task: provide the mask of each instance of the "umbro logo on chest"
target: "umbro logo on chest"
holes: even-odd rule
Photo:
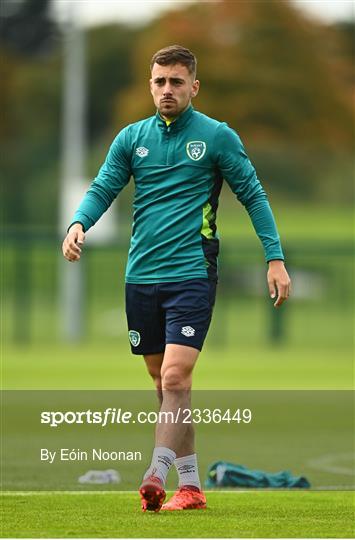
[[[138,147],[135,152],[138,157],[143,158],[149,155],[149,149],[143,146],[142,147]]]

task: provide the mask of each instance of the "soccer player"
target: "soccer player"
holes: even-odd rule
[[[133,176],[135,183],[133,228],[126,272],[126,310],[132,354],[143,355],[149,373],[153,379],[159,396],[162,411],[170,411],[176,415],[189,406],[193,370],[210,324],[216,291],[219,242],[216,225],[218,200],[224,178],[246,209],[263,246],[268,267],[267,278],[270,294],[277,308],[289,297],[290,280],[284,265],[284,258],[279,237],[267,197],[237,133],[226,124],[194,110],[190,102],[198,93],[200,84],[196,77],[196,57],[187,49],[177,44],[158,51],[151,60],[150,90],[157,110],[155,115],[127,126],[114,139],[104,163],[76,212],[63,244],[63,255],[70,261],[79,261],[86,232],[102,215]],[[206,508],[206,499],[201,488],[195,451],[193,425],[177,423],[157,423],[152,463],[144,476],[140,489],[143,510],[177,510]],[[175,463],[180,485],[172,498],[166,504],[164,486],[169,470]]]

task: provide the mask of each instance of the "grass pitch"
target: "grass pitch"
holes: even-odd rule
[[[208,497],[208,509],[203,511],[166,512],[156,513],[142,513],[139,507],[138,495],[134,493],[67,493],[39,493],[7,494],[2,497],[4,518],[3,522],[2,537],[15,538],[53,538],[57,537],[68,538],[140,538],[162,537],[189,538],[193,537],[210,538],[343,538],[354,537],[354,527],[353,492],[292,492],[288,491],[278,492],[248,491],[246,492],[209,492]]]
[[[299,389],[328,389],[341,390],[352,389],[352,350],[346,346],[303,346],[291,347],[286,344],[275,347],[264,345],[242,344],[235,348],[220,349],[206,346],[197,363],[194,375],[194,389],[268,389],[294,390]],[[130,354],[125,338],[113,343],[93,343],[76,345],[51,344],[45,343],[26,346],[4,345],[4,361],[3,374],[4,388],[9,390],[52,389],[69,390],[73,389],[88,390],[132,389],[139,390],[152,390],[153,386],[150,378],[147,374],[143,359]]]
[[[268,341],[267,331],[270,320],[266,299],[241,298],[242,288],[228,285],[228,304],[217,305],[207,345],[196,369],[194,387],[200,389],[347,389],[352,388],[353,351],[352,332],[352,253],[329,258],[329,253],[337,253],[338,245],[352,241],[352,212],[345,208],[306,206],[303,200],[302,205],[273,205],[286,248],[292,276],[293,268],[306,269],[316,276],[322,289],[312,298],[297,297],[298,286],[295,279],[295,294],[285,312],[286,340],[274,347]],[[208,510],[196,512],[141,514],[137,493],[85,493],[71,492],[7,493],[2,498],[2,537],[15,538],[159,538],[164,537],[187,538],[348,538],[354,537],[353,493],[349,491],[249,491],[225,493],[208,492]],[[5,269],[4,288],[7,292],[4,308],[9,314],[4,321],[4,334],[7,339],[4,350],[4,386],[8,389],[112,389],[123,388],[152,389],[141,359],[130,357],[127,341],[123,302],[123,285],[118,286],[117,279],[122,279],[126,254],[114,247],[110,250],[86,251],[86,259],[91,261],[88,277],[88,341],[77,346],[63,345],[58,339],[59,315],[57,292],[58,241],[46,246],[30,247],[31,289],[27,302],[16,291],[17,261],[16,246],[4,252]],[[248,254],[243,257],[243,244],[260,249],[246,213],[237,207],[230,196],[221,203],[226,207],[220,213],[220,229],[222,237],[221,277],[228,269],[228,240],[239,257],[229,263],[233,269],[249,263]],[[14,329],[19,326],[18,315],[28,306],[32,307],[23,320],[28,326],[29,342],[13,344]],[[295,452],[297,458],[289,456],[293,471],[298,462],[301,473],[309,474],[304,465],[304,452]],[[350,483],[338,475],[328,485]],[[310,431],[312,439],[319,439],[319,429]],[[279,453],[274,452],[275,466],[280,467]],[[21,448],[26,437],[21,435]],[[238,457],[242,457],[239,442]]]

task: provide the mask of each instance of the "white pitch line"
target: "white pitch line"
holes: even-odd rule
[[[339,465],[339,462],[344,461],[351,461],[354,457],[354,453],[339,453],[335,454],[323,455],[313,459],[308,460],[307,464],[311,467],[315,469],[334,474],[350,476],[354,476],[355,471],[354,467],[350,467]]]
[[[240,489],[226,490],[204,490],[207,495],[216,493],[227,494],[234,494],[236,495],[248,493],[258,494],[265,493],[296,492],[314,492],[325,491],[348,490],[354,490],[355,485],[334,485],[332,486],[321,486],[309,489],[310,488],[272,488],[270,489],[266,488],[239,490]],[[0,493],[3,496],[20,496],[24,497],[29,496],[37,496],[76,495],[96,495],[135,494],[138,496],[137,490],[131,490],[109,491],[104,491],[4,491]],[[173,490],[168,490],[168,494],[173,493]]]
[[[347,485],[327,486],[320,486],[313,489],[316,491],[335,491],[339,490],[339,491],[343,490],[347,490],[352,491],[355,489],[355,484],[351,485]]]
[[[44,495],[96,495],[119,494],[129,494],[133,493],[138,495],[137,490],[123,490],[119,491],[114,490],[110,491],[76,491],[71,491],[5,491],[1,492],[1,495],[6,496],[21,496]],[[250,489],[246,490],[226,490],[204,491],[207,493],[233,493],[237,494],[244,493],[257,493],[261,490],[255,490]],[[168,490],[167,493],[173,493],[173,490]]]
[[[99,494],[97,495],[115,494],[134,493],[138,493],[135,491],[113,491],[115,490],[109,491],[73,491],[46,491],[2,491],[1,495],[9,496],[14,495],[18,496],[47,495],[81,495],[85,494],[90,495]]]

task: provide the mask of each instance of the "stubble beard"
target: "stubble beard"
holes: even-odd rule
[[[176,103],[171,103],[171,105],[165,104],[160,105],[159,109],[159,113],[163,116],[167,118],[173,118],[179,115],[181,111],[179,111]]]
[[[177,101],[175,101],[169,104],[167,103],[159,103],[158,109],[159,113],[161,116],[167,118],[165,119],[175,118],[179,116],[181,114],[187,109],[191,102],[188,103],[184,106],[179,106]]]

